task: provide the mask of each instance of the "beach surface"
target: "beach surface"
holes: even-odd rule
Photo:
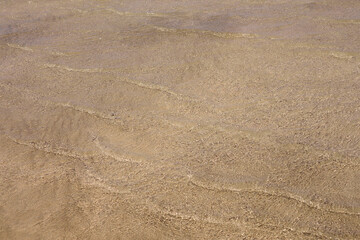
[[[175,239],[360,239],[360,0],[200,0],[196,1],[184,0],[7,0],[0,2],[0,239],[87,239],[162,240]]]

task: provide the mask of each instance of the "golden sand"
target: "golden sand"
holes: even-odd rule
[[[360,239],[360,2],[356,0],[222,0],[179,1],[161,0],[31,0],[0,0],[0,239],[122,239],[126,240],[163,239]]]

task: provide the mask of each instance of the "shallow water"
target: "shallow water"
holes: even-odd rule
[[[0,239],[360,239],[360,2],[331,0],[317,1],[258,0],[142,1],[81,0],[71,1],[34,1],[0,1]]]

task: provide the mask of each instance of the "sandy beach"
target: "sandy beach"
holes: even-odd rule
[[[186,240],[199,239],[360,239],[360,0],[318,0],[177,0],[6,0],[0,2],[0,240],[60,239]]]

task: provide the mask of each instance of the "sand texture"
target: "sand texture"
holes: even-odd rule
[[[0,0],[0,240],[67,239],[179,240],[206,239],[360,239],[360,0],[354,0],[68,0]]]

